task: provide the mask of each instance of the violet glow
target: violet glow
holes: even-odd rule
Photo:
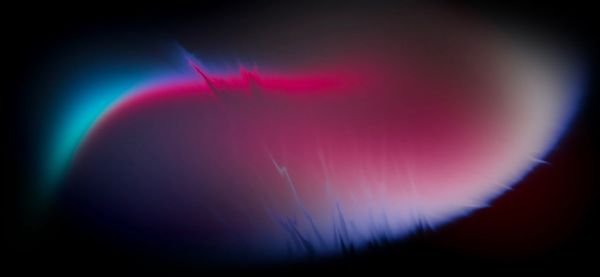
[[[486,205],[516,183],[543,159],[560,138],[577,107],[582,75],[574,59],[564,53],[540,51],[541,47],[517,44],[522,41],[508,37],[490,36],[472,52],[458,54],[459,62],[407,53],[382,54],[376,50],[345,55],[327,64],[285,71],[241,70],[232,74],[216,74],[205,71],[192,59],[184,76],[146,86],[117,101],[95,122],[77,151],[65,180],[67,184],[66,200],[83,215],[94,214],[94,224],[110,226],[119,234],[132,235],[154,243],[176,245],[218,260],[227,259],[250,261],[281,260],[310,256],[334,254],[352,248],[357,250],[377,241],[400,238],[419,227],[434,228]],[[239,254],[231,259],[232,250]]]

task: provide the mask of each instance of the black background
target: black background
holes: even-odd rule
[[[492,207],[478,211],[470,217],[436,230],[424,230],[405,240],[359,254],[348,255],[340,258],[269,267],[233,268],[213,268],[209,270],[279,273],[307,273],[377,271],[401,274],[408,270],[424,271],[454,269],[494,271],[498,268],[538,268],[544,270],[560,267],[578,269],[594,266],[598,259],[597,197],[596,131],[597,65],[594,60],[596,31],[593,4],[582,3],[521,5],[451,3],[491,17],[508,18],[551,31],[577,44],[589,63],[591,75],[583,108],[558,149],[547,159],[554,166],[538,169],[512,191],[493,203]],[[7,264],[21,271],[64,272],[139,272],[172,274],[181,273],[194,275],[205,272],[210,268],[191,263],[149,256],[142,251],[126,251],[89,233],[82,231],[56,212],[43,226],[32,226],[26,217],[26,195],[30,192],[35,153],[32,143],[38,134],[32,122],[36,120],[35,108],[52,97],[32,88],[40,70],[47,70],[48,55],[73,47],[85,36],[126,36],[130,34],[142,34],[152,37],[168,38],[182,19],[193,17],[211,28],[220,22],[262,15],[274,2],[239,2],[219,1],[188,4],[170,2],[163,3],[119,4],[114,3],[22,4],[4,9],[2,42],[5,46],[3,62],[7,87],[2,93],[5,131],[2,156],[5,160],[3,188],[5,192],[2,249],[6,251]],[[526,254],[510,253],[510,240],[520,234],[508,235],[508,246],[499,254],[479,251],[477,245],[463,248],[455,246],[468,240],[464,234],[485,235],[496,228],[505,228],[498,232],[520,232],[535,223],[527,223],[528,218],[511,221],[506,219],[527,210],[527,198],[561,185],[577,186],[578,197],[567,204],[579,203],[577,222],[564,237],[541,251]],[[283,14],[294,14],[311,9],[334,9],[347,5],[365,5],[366,1],[361,3],[308,1],[301,3],[278,4]],[[558,205],[547,209],[543,207],[532,216],[559,211],[564,206]],[[377,8],[394,8],[394,1],[376,4]]]

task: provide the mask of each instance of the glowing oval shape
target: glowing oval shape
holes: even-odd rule
[[[579,92],[580,73],[568,56],[560,54],[538,54],[539,48],[514,45],[515,40],[495,38],[473,53],[449,52],[448,57],[458,56],[458,61],[448,62],[444,56],[433,58],[412,53],[385,54],[345,57],[337,64],[278,74],[242,71],[240,76],[215,76],[193,66],[199,76],[153,86],[118,104],[97,123],[79,150],[68,178],[69,185],[68,198],[84,214],[95,214],[95,220],[148,242],[198,253],[208,260],[262,261],[334,253],[350,248],[358,248],[385,238],[398,238],[420,226],[435,227],[485,205],[520,179],[545,156],[557,141],[573,112]],[[467,54],[478,54],[484,60],[472,61]]]

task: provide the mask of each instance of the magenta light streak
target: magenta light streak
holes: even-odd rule
[[[558,137],[573,109],[576,94],[572,88],[578,77],[571,63],[543,55],[537,56],[525,46],[487,49],[493,58],[455,67],[441,67],[434,61],[417,63],[409,59],[392,59],[379,55],[345,58],[331,66],[322,66],[285,73],[272,73],[243,69],[237,74],[219,76],[205,72],[192,62],[191,66],[198,76],[152,86],[120,102],[97,123],[78,152],[69,178],[76,200],[116,225],[126,222],[128,232],[146,233],[151,241],[174,237],[195,249],[214,257],[225,257],[233,250],[245,259],[283,258],[332,253],[350,245],[357,247],[385,238],[397,238],[421,226],[433,228],[485,205],[516,182],[546,154]]]

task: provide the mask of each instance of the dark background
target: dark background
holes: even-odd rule
[[[141,250],[122,249],[117,244],[80,229],[57,212],[41,225],[31,223],[27,216],[27,195],[31,192],[36,153],[34,142],[40,134],[35,125],[39,115],[36,109],[51,99],[53,95],[44,95],[36,81],[47,72],[55,54],[67,52],[91,37],[102,37],[101,43],[110,48],[111,40],[136,35],[151,39],[168,39],[176,34],[183,20],[194,18],[194,22],[202,23],[215,38],[214,43],[225,43],[227,35],[219,31],[231,32],[261,16],[275,4],[278,8],[278,16],[295,15],[314,10],[327,11],[350,7],[357,9],[393,9],[399,6],[391,1],[368,5],[364,2],[303,1],[299,3],[213,1],[184,4],[170,2],[162,3],[124,4],[90,2],[46,5],[20,4],[4,10],[7,15],[2,19],[4,52],[4,77],[8,85],[2,93],[5,131],[2,153],[4,165],[3,235],[2,248],[10,266],[23,271],[62,272],[140,272],[174,274],[179,273],[194,274],[212,270],[257,271],[271,273],[316,273],[331,271],[352,273],[358,270],[388,272],[401,275],[407,269],[421,271],[456,269],[494,270],[498,268],[535,268],[550,270],[558,267],[580,269],[594,266],[598,259],[598,203],[597,128],[597,68],[594,38],[596,34],[593,4],[584,3],[521,5],[458,3],[445,4],[476,12],[485,16],[520,22],[565,38],[578,46],[588,62],[590,75],[582,110],[556,150],[546,159],[550,164],[540,166],[516,187],[492,203],[491,207],[480,210],[470,216],[435,230],[421,230],[408,239],[380,246],[362,253],[349,254],[339,258],[268,267],[211,268],[190,262],[153,256]]]

